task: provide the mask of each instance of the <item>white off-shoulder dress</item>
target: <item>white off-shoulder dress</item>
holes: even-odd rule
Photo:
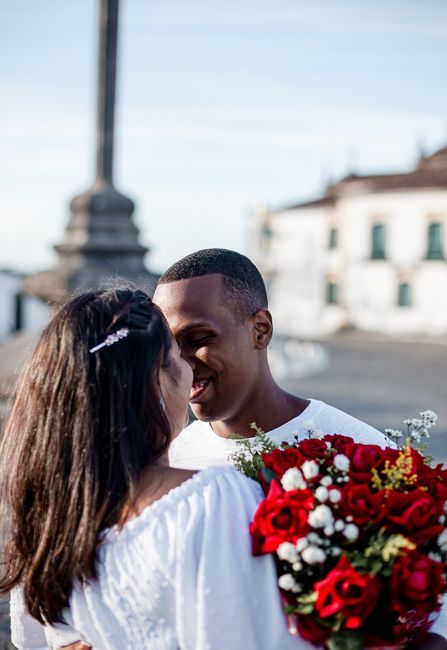
[[[308,650],[312,645],[288,633],[281,605],[273,559],[269,556],[254,558],[251,553],[248,525],[263,494],[257,483],[243,476],[230,466],[219,466],[200,472],[145,509],[138,517],[126,523],[122,529],[110,529],[99,552],[99,577],[96,582],[75,587],[70,600],[70,607],[63,612],[67,624],[43,628],[25,612],[20,590],[14,592],[11,601],[12,642],[20,649],[56,648],[80,639],[98,650]]]

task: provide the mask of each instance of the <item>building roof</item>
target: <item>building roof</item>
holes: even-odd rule
[[[332,205],[340,198],[348,195],[376,193],[390,191],[406,191],[430,189],[447,189],[447,146],[438,150],[430,156],[421,156],[415,168],[408,172],[386,174],[360,175],[352,173],[327,187],[325,193],[316,199],[286,206],[274,212],[279,212],[301,208],[322,207]]]

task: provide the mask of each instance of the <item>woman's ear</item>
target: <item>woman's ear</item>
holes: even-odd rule
[[[255,347],[258,349],[266,349],[269,344],[272,337],[273,331],[272,317],[270,313],[267,309],[264,308],[257,311],[252,317]]]

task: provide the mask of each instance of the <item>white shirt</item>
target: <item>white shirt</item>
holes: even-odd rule
[[[311,399],[306,409],[298,416],[275,429],[268,432],[269,437],[278,442],[292,440],[294,435],[298,434],[300,438],[307,436],[307,423],[312,420],[313,427],[328,434],[339,434],[352,437],[356,442],[368,444],[376,444],[382,447],[389,445],[387,437],[369,425],[338,409],[318,400]],[[234,439],[223,438],[216,434],[209,423],[195,421],[185,428],[171,444],[169,450],[169,463],[172,467],[191,469],[203,469],[211,466],[224,464],[229,462],[229,456],[238,449],[238,442]]]
[[[72,593],[69,610],[63,612],[68,625],[45,628],[46,641],[36,638],[33,646],[26,638],[26,621],[20,590],[15,590],[12,600],[12,641],[21,650],[36,648],[57,648],[80,639],[93,646],[94,650],[309,650],[313,647],[303,640],[289,635],[281,605],[273,556],[252,557],[248,525],[263,494],[259,484],[243,476],[232,466],[213,468],[197,474],[147,508],[136,518],[126,523],[122,530],[110,529],[99,552],[98,581],[87,585],[78,585]]]

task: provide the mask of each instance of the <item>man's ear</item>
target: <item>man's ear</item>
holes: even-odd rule
[[[255,313],[252,317],[253,330],[255,347],[258,349],[266,349],[270,342],[273,332],[273,328],[272,317],[268,309],[262,308]]]

